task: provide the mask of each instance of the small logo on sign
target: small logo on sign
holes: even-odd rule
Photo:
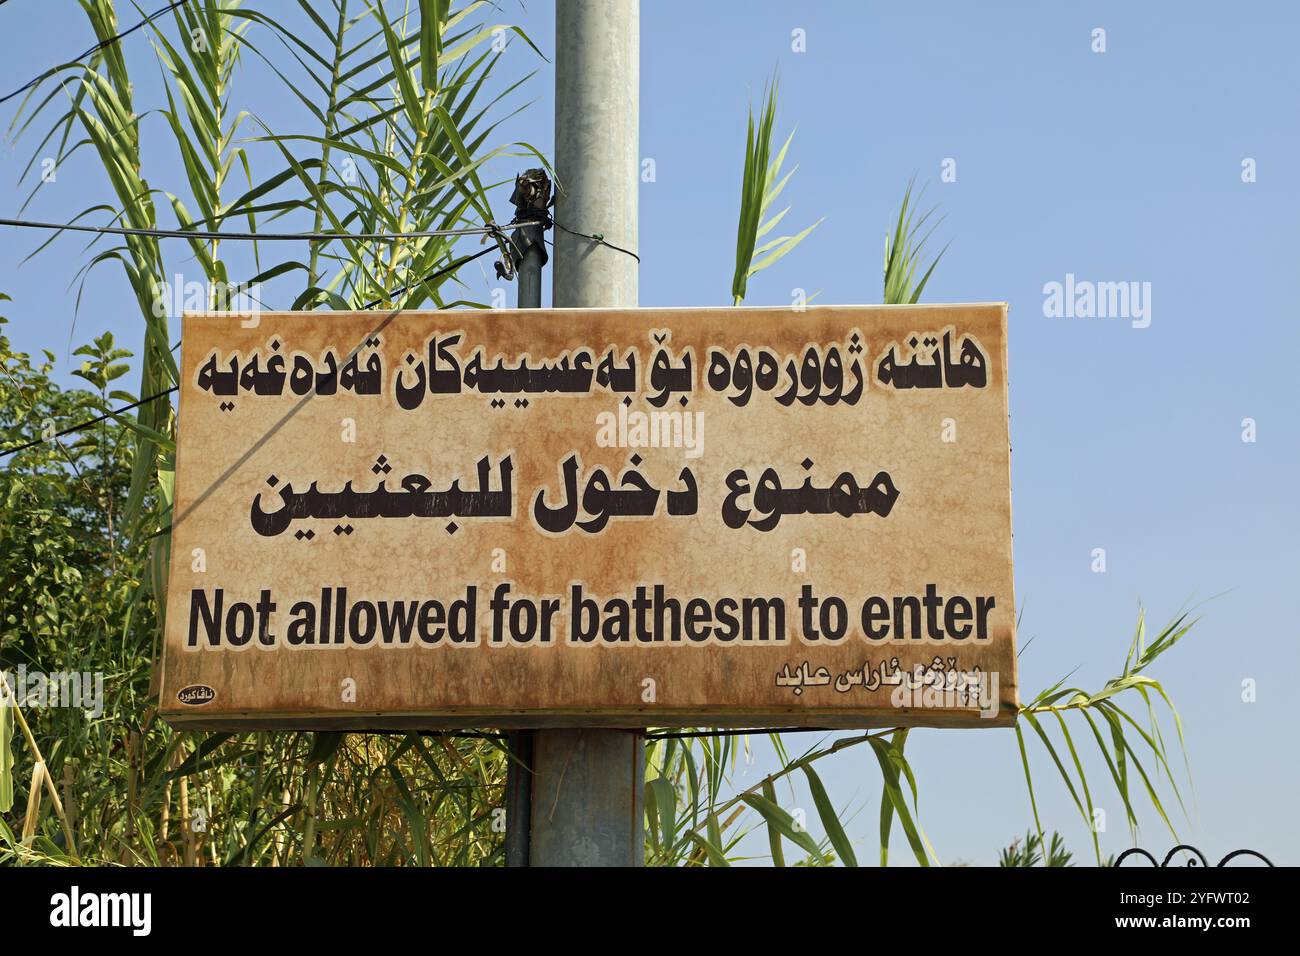
[[[196,684],[184,687],[177,692],[177,698],[180,703],[192,706],[199,706],[210,702],[216,698],[215,690],[207,685]]]

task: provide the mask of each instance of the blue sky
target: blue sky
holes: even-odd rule
[[[1017,596],[1022,609],[1021,685],[1026,696],[1074,671],[1073,683],[1095,688],[1121,667],[1141,605],[1155,626],[1198,601],[1199,624],[1154,670],[1183,714],[1195,788],[1178,832],[1213,859],[1242,846],[1300,863],[1298,750],[1286,704],[1300,673],[1296,635],[1300,464],[1295,391],[1300,348],[1295,292],[1300,132],[1295,116],[1300,69],[1293,47],[1300,11],[1282,2],[1232,10],[1209,4],[1034,3],[714,2],[644,0],[642,16],[641,156],[655,160],[656,181],[641,185],[641,304],[655,307],[728,304],[746,109],[780,67],[779,132],[798,127],[790,157],[800,167],[786,193],[794,226],[827,219],[797,251],[750,282],[748,304],[785,304],[799,287],[826,303],[878,303],[884,233],[912,176],[945,216],[936,238],[952,243],[925,294],[929,302],[1009,301],[1013,507]],[[925,830],[943,861],[986,862],[1033,823],[1013,732],[917,730],[909,743]],[[0,229],[0,289],[11,295],[9,334],[20,348],[66,351],[106,328],[138,352],[142,325],[124,279],[110,266],[90,275],[73,334],[76,289],[65,291],[84,258],[81,241],[67,238],[20,267],[38,236]],[[73,0],[14,0],[0,8],[3,92],[90,44],[90,32]],[[1045,318],[1043,286],[1070,273],[1081,279],[1151,283],[1151,326],[1137,329],[1124,319]],[[850,828],[861,858],[874,859],[880,771],[861,747],[820,765],[833,799],[862,808]],[[504,57],[502,77],[538,70],[525,89],[534,103],[499,134],[551,150],[552,66],[516,41]],[[108,195],[94,164],[73,160],[28,211],[29,218],[65,219]],[[1040,748],[1033,763],[1044,822],[1086,858],[1088,834]],[[295,105],[252,57],[242,73],[248,108],[271,125],[295,119]],[[13,216],[25,195],[16,180],[37,140],[7,138],[0,156],[0,207]],[[554,45],[550,3],[502,0],[500,19],[519,23],[549,57]],[[1109,813],[1102,847],[1114,853],[1130,844],[1121,808],[1093,760],[1094,797]],[[158,118],[145,122],[151,181],[163,186],[178,173]],[[145,32],[128,39],[141,105],[159,100]],[[774,760],[765,741],[755,737],[753,764],[740,767],[741,784],[769,772]],[[1143,812],[1140,844],[1159,851],[1173,844],[1153,813]],[[811,799],[799,789],[780,793],[819,830]],[[475,295],[490,295],[489,268],[466,276]],[[1106,573],[1092,572],[1093,548],[1106,549]],[[1242,419],[1256,420],[1257,441],[1242,442]],[[941,162],[956,160],[956,182],[940,181]],[[1255,159],[1257,182],[1242,182],[1242,161]],[[1106,52],[1092,52],[1094,28],[1106,30]],[[794,29],[806,31],[806,53],[790,49]],[[1256,701],[1243,702],[1243,680],[1255,681]],[[515,159],[497,168],[504,177],[527,163]],[[268,0],[263,9],[288,11],[296,4]],[[908,856],[899,834],[892,859]]]

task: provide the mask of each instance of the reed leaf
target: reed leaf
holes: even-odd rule
[[[777,237],[759,246],[757,241],[775,228],[789,211],[789,206],[766,219],[771,205],[782,192],[795,170],[791,170],[782,177],[781,170],[794,135],[792,131],[773,157],[772,152],[779,82],[775,76],[765,88],[757,124],[751,107],[747,127],[732,293],[733,304],[738,305],[745,299],[749,277],[773,265],[795,248],[821,223],[822,219],[794,234]]]
[[[0,669],[0,726],[0,813],[8,812],[12,808],[14,800],[14,756],[12,744],[14,722],[9,701],[10,693],[6,674]]]
[[[1158,775],[1164,775],[1169,790],[1184,815],[1186,811],[1175,774],[1172,770],[1152,695],[1161,700],[1175,724],[1187,778],[1191,777],[1182,725],[1176,709],[1161,683],[1143,673],[1188,634],[1195,622],[1186,612],[1179,613],[1148,643],[1146,637],[1145,611],[1140,610],[1136,630],[1119,673],[1094,693],[1066,685],[1064,678],[1021,706],[1020,717],[1034,731],[1092,836],[1094,856],[1099,866],[1103,863],[1095,818],[1095,806],[1081,756],[1075,746],[1066,718],[1076,713],[1084,720],[1108,771],[1109,779],[1122,803],[1133,840],[1137,838],[1138,818],[1133,797],[1130,770],[1135,770],[1149,804],[1174,838],[1178,836],[1157,784],[1145,767],[1141,754],[1151,760]],[[1022,763],[1040,843],[1043,835],[1024,738],[1017,726]],[[1140,698],[1148,715],[1150,729],[1143,728],[1118,701],[1123,694]],[[1057,745],[1039,719],[1048,713],[1054,717],[1061,741],[1069,754],[1073,772],[1062,760]],[[1097,719],[1104,721],[1108,733],[1104,735]]]
[[[830,842],[837,854],[839,859],[845,866],[858,867],[856,855],[837,812],[819,776],[811,765],[805,765],[802,769],[806,779],[821,821]]]
[[[892,236],[886,234],[884,263],[883,298],[884,304],[914,304],[918,302],[931,276],[949,246],[944,246],[917,279],[917,270],[921,268],[926,244],[941,220],[931,221],[937,206],[918,213],[912,202],[913,183],[909,182],[901,204],[897,221]]]

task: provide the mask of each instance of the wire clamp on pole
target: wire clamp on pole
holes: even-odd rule
[[[536,248],[540,255],[540,265],[545,266],[549,259],[545,247],[544,231],[551,225],[548,209],[553,202],[552,184],[545,170],[541,168],[533,168],[517,175],[510,201],[516,210],[511,224],[517,226],[510,235],[512,264],[516,272],[530,249]],[[498,268],[498,278],[511,278]]]

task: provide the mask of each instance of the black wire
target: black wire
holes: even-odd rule
[[[371,309],[388,298],[405,292],[416,286],[424,284],[484,255],[498,251],[496,247],[489,247],[471,255],[467,256],[450,264],[442,269],[423,277],[418,281],[399,288],[388,293],[384,296],[362,306],[363,309]]]
[[[180,386],[173,386],[163,391],[100,415],[93,419],[57,432],[48,439],[44,438],[35,439],[10,449],[0,450],[0,459],[4,457],[53,440],[94,426],[105,420],[177,391]],[[462,258],[421,278],[417,281],[390,292],[385,296],[363,306],[365,310],[371,309],[388,298],[440,277],[481,256],[498,251],[491,246],[474,254]]]
[[[48,439],[44,438],[35,439],[10,449],[0,450],[0,458],[94,426],[105,420],[177,391],[179,386],[172,386],[166,390],[104,413],[90,420],[57,432]],[[389,292],[384,296],[362,306],[363,310],[373,309],[385,300],[451,272],[480,257],[498,251],[496,247],[490,246],[478,252],[455,261],[411,283]],[[205,235],[178,230],[146,230],[112,229],[107,227],[67,226],[0,219],[0,224],[53,228],[67,228],[82,231],[111,232],[129,234],[147,233],[191,235]],[[206,234],[223,238],[312,238],[311,233],[305,236],[296,234]],[[578,233],[549,219],[549,223],[574,235],[604,244],[632,256],[640,261],[636,254],[607,242],[601,236]],[[652,738],[679,736],[709,736],[704,733],[686,734],[655,734]],[[494,234],[501,234],[500,228],[492,226],[472,232],[490,231]],[[512,223],[508,225],[532,225],[532,223]],[[325,234],[321,234],[322,238],[338,238]],[[722,732],[723,736],[738,732]],[[418,235],[408,232],[407,237]]]
[[[461,229],[416,231],[401,233],[311,233],[229,232],[198,230],[100,226],[0,218],[0,226],[114,235],[211,240],[276,241],[325,241],[341,239],[391,241],[420,238],[480,235],[492,235],[500,240],[514,242],[504,232],[505,228],[540,225],[544,228],[554,227],[573,235],[605,246],[641,261],[638,254],[608,241],[599,233],[588,234],[571,229],[549,218],[538,222],[510,221],[504,227],[491,223],[484,226]]]
[[[182,5],[186,0],[176,0],[167,6],[158,10],[130,28],[115,35],[91,47],[79,56],[68,62],[52,68],[39,75],[14,91],[0,98],[0,105],[28,90],[61,69],[72,64],[80,61],[106,47],[124,38],[160,16]]]
[[[394,240],[437,237],[454,237],[476,235],[492,235],[500,238],[503,234],[502,228],[494,224],[463,229],[415,231],[404,233],[275,233],[201,231],[197,230],[96,226],[0,218],[0,225],[26,228],[130,236],[143,236],[159,238],[180,238],[210,240],[285,241],[307,240],[322,241],[337,239],[378,240]]]
[[[93,426],[109,418],[165,396],[177,390],[179,386],[172,386],[164,391],[160,392],[127,405],[104,413],[96,418],[68,428],[56,433],[48,439],[44,438],[39,438],[13,448],[0,451],[0,458],[22,451],[26,449]]]
[[[550,224],[568,233],[577,237],[584,238],[623,253],[633,258],[640,264],[640,256],[629,250],[609,242],[604,238],[603,234],[588,234],[573,230],[559,223],[553,219],[550,219]]]

